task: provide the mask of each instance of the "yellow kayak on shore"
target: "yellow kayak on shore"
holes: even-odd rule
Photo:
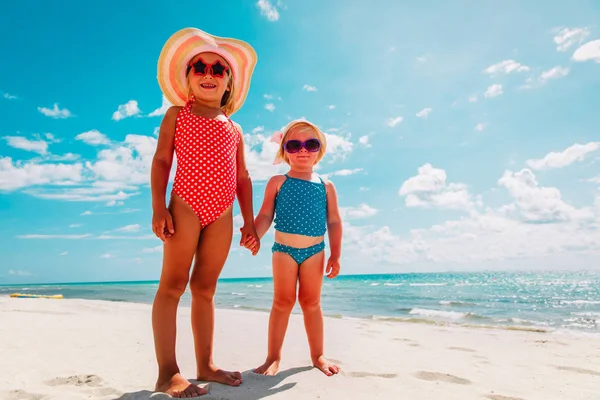
[[[62,294],[54,295],[42,295],[30,294],[15,293],[8,295],[12,298],[39,298],[58,299],[62,299],[63,295]]]

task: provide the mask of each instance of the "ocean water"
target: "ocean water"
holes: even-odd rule
[[[322,306],[325,315],[340,318],[359,318],[441,325],[459,325],[480,328],[492,327],[530,331],[553,332],[574,332],[600,335],[600,272],[554,272],[532,273],[480,272],[476,273],[440,273],[342,276],[332,280],[325,278],[322,296]],[[61,294],[66,298],[73,298],[142,303],[151,303],[159,282],[109,282],[41,285],[0,286],[0,297],[14,292],[46,295]],[[218,308],[263,311],[268,312],[272,301],[273,283],[270,278],[253,278],[249,279],[224,279],[219,281],[215,301]],[[190,294],[187,290],[182,299],[182,304],[190,305]],[[298,313],[301,309],[297,305],[294,312]]]

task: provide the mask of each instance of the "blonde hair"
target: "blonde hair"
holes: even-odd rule
[[[229,74],[228,87],[229,90],[225,91],[221,100],[220,105],[221,110],[227,115],[231,114],[235,107],[235,93],[236,91],[234,83],[234,78],[233,76],[234,72],[229,62],[222,56],[220,54],[208,52],[203,52],[195,55],[190,59],[190,61],[200,54],[207,53],[215,54],[219,56],[224,60],[227,65]],[[189,72],[186,76],[186,82],[188,85],[188,97],[191,92],[189,82]]]
[[[285,128],[277,154],[277,158],[283,161],[289,165],[289,159],[284,149],[284,146],[286,139],[292,131],[295,132],[301,131],[310,130],[314,132],[317,138],[321,142],[321,146],[318,152],[317,157],[315,164],[317,164],[324,156],[326,152],[326,138],[324,133],[314,124],[308,121],[301,120],[293,122]]]

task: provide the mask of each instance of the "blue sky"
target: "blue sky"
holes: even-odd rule
[[[366,1],[236,1],[208,3],[129,2],[63,3],[63,7],[24,0],[5,5],[0,16],[1,52],[5,61],[0,66],[0,202],[1,234],[0,283],[158,279],[161,263],[160,241],[150,231],[149,168],[164,107],[156,76],[157,57],[166,39],[180,28],[194,26],[219,36],[242,38],[253,45],[260,56],[247,101],[233,119],[243,127],[249,147],[247,157],[255,187],[255,211],[259,210],[266,178],[283,170],[272,165],[274,150],[268,137],[291,119],[306,117],[327,131],[330,151],[317,171],[330,177],[338,187],[345,225],[342,273],[500,269],[597,268],[600,245],[600,112],[600,6],[594,1],[581,1],[576,8],[558,0],[541,4],[517,2],[388,2],[375,8]],[[234,244],[222,277],[270,276],[271,234],[265,236],[260,254],[254,257]]]

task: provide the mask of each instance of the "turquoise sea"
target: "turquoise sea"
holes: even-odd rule
[[[434,273],[342,276],[332,280],[324,279],[322,303],[324,313],[329,316],[341,318],[359,318],[432,324],[446,324],[479,327],[498,327],[546,332],[566,331],[595,334],[600,334],[600,272],[539,272],[533,273],[479,272],[475,273]],[[69,298],[146,303],[152,303],[158,282],[140,282],[74,283],[65,284],[0,286],[0,297],[14,292],[46,295],[59,294]],[[225,279],[219,281],[216,298],[216,307],[247,310],[269,311],[272,299],[273,287],[271,278],[252,278],[248,279]],[[190,295],[186,291],[181,304],[190,305]],[[301,312],[297,306],[294,312]]]

